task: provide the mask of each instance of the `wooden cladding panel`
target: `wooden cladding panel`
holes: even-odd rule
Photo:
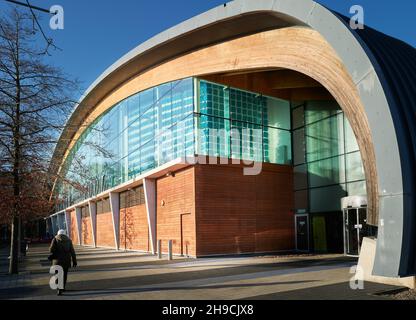
[[[264,164],[261,174],[256,176],[243,176],[243,167],[230,165],[199,165],[177,172],[172,176],[160,178],[156,181],[157,203],[157,239],[162,240],[162,251],[167,252],[168,241],[173,240],[173,253],[194,256],[270,252],[294,249],[293,184],[293,172],[292,167]],[[120,249],[150,251],[150,243],[146,208],[143,204],[120,210]],[[97,214],[97,247],[114,247],[114,232],[111,212]],[[93,245],[90,218],[82,218],[82,244]],[[75,211],[71,215],[71,222],[76,223]],[[77,240],[76,233],[72,236]],[[75,224],[72,230],[77,230]]]
[[[109,198],[105,198],[105,199],[97,201],[97,214],[99,214],[106,213],[111,211],[110,203],[110,199]]]
[[[96,241],[97,247],[107,247],[114,248],[115,246],[114,233],[112,217],[112,213],[110,212],[106,212],[108,213],[102,213],[97,215],[97,232]]]
[[[82,245],[92,246],[93,244],[92,227],[91,222],[91,218],[89,217],[85,217],[81,219],[82,235],[82,242],[81,240]]]
[[[141,186],[135,188],[131,190],[122,192],[120,194],[120,208],[127,208],[145,204],[145,199],[144,188],[141,184]]]
[[[81,216],[83,219],[86,218],[90,217],[89,206],[83,206],[81,209]]]
[[[145,205],[138,205],[133,207],[125,208],[120,210],[120,249],[144,251],[149,252],[150,250],[150,244],[148,224],[147,213]]]
[[[199,165],[195,167],[197,227],[197,256],[224,254],[266,252],[288,250],[294,249],[293,182],[293,175],[292,168],[287,166],[264,166],[261,174],[257,176],[244,176],[242,168],[230,166],[210,165]]]
[[[74,244],[79,244],[78,231],[77,223],[76,214],[75,210],[74,210],[70,212],[70,238]]]
[[[157,239],[162,241],[162,251],[167,252],[168,241],[173,239],[173,254],[187,254],[195,257],[196,251],[195,219],[194,194],[194,168],[192,167],[182,171],[176,172],[175,176],[165,177],[157,180],[156,184],[157,196]]]
[[[202,79],[241,89],[259,93],[277,98],[295,101],[312,100],[332,100],[333,98],[331,94],[315,80],[303,74],[290,70],[280,70],[278,71],[266,71],[232,74],[213,74],[201,77]]]
[[[182,250],[181,254],[185,256],[195,256],[195,248],[196,244],[195,239],[196,232],[195,227],[195,217],[194,215],[189,213],[190,214],[185,214],[181,215],[181,232],[182,236],[181,241],[181,246]]]

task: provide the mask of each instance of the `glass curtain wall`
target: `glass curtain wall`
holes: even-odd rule
[[[331,101],[312,101],[295,104],[282,100],[194,78],[189,78],[157,86],[136,94],[117,104],[88,127],[72,149],[64,167],[68,183],[58,185],[58,192],[66,198],[62,209],[132,179],[137,176],[179,157],[201,155],[295,166],[295,208],[299,213],[330,212],[340,210],[340,198],[348,195],[366,195],[365,177],[358,145],[348,121],[336,103]]]
[[[287,165],[292,165],[291,130],[291,119],[290,102],[257,94],[202,80],[198,80],[198,100],[196,114],[197,141],[196,154],[209,156]]]
[[[158,86],[131,96],[118,104],[99,118],[87,128],[75,145],[65,163],[66,179],[72,183],[61,184],[58,192],[67,196],[65,207],[87,198],[125,182],[147,171],[177,158],[194,154],[193,120],[194,102],[194,86],[192,77]]]
[[[341,211],[340,199],[345,196],[366,195],[366,184],[364,170],[358,145],[354,134],[348,120],[336,102],[332,101],[310,101],[293,108],[293,133],[294,155],[295,187],[295,206],[298,212],[320,213],[337,211]]]
[[[65,165],[67,180],[72,183],[59,185],[59,192],[68,196],[63,208],[127,181],[147,171],[180,157],[191,156],[195,154],[288,165],[292,165],[291,120],[290,102],[224,86],[193,78],[190,78],[164,84],[136,94],[119,103],[99,118],[87,128],[71,151]]]

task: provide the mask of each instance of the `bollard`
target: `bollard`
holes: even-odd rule
[[[169,240],[168,245],[168,259],[169,261],[173,260],[173,241],[171,240]]]
[[[162,242],[163,241],[159,240],[157,242],[157,249],[158,259],[162,259],[162,252],[161,250],[162,246]]]

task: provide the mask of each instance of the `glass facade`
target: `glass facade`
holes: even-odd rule
[[[59,213],[53,216],[52,216],[48,224],[50,223],[49,227],[48,228],[48,232],[51,234],[56,235],[59,230],[66,230],[67,228],[65,218],[65,214],[63,213]]]
[[[290,103],[286,101],[205,81],[198,80],[199,98],[197,105],[196,116],[197,139],[196,154],[251,161],[265,162],[277,164],[292,165],[291,120]]]
[[[337,211],[341,211],[340,199],[345,196],[360,195],[366,195],[366,187],[364,171],[361,156],[355,136],[347,119],[337,103],[333,101],[309,101],[292,108],[293,123],[294,166],[295,176],[295,208],[298,212],[321,213]]]
[[[193,78],[190,78],[164,84],[136,94],[119,103],[99,118],[86,129],[71,151],[65,164],[66,180],[72,182],[59,185],[59,192],[67,197],[64,206],[68,206],[125,182],[145,172],[178,158],[197,154],[227,158],[292,165],[291,132],[291,114],[289,102]]]
[[[65,164],[66,178],[70,183],[61,184],[59,192],[66,195],[66,205],[75,203],[125,182],[143,173],[166,163],[174,159],[194,154],[193,120],[194,104],[194,81],[192,77],[158,86],[131,96],[115,106],[99,118],[86,129],[70,153]]]
[[[295,174],[295,209],[299,212],[328,212],[340,210],[340,198],[347,195],[365,195],[365,176],[357,143],[349,123],[337,104],[331,101],[295,103],[194,78],[188,78],[158,86],[135,94],[117,104],[91,124],[84,132],[71,151],[64,165],[66,181],[57,187],[64,201],[62,209],[130,180],[150,170],[181,157],[201,155],[285,165],[293,165]]]

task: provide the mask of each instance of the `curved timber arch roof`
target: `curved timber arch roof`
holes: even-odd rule
[[[414,200],[416,186],[415,149],[416,144],[415,111],[416,50],[402,42],[368,28],[359,32],[351,30],[343,18],[312,0],[236,0],[225,5],[215,8],[180,24],[154,37],[133,50],[104,72],[87,91],[72,114],[53,155],[51,171],[58,172],[75,139],[85,127],[86,119],[92,115],[98,106],[121,87],[136,77],[164,64],[189,54],[227,42],[235,44],[234,40],[263,32],[280,29],[312,30],[323,39],[339,60],[339,64],[351,80],[350,95],[356,97],[357,114],[354,119],[352,110],[347,114],[352,123],[361,149],[368,156],[364,160],[370,195],[371,222],[379,226],[374,274],[386,276],[406,276],[415,272],[415,217],[416,207]],[[335,78],[316,70],[308,74],[324,85],[336,97],[336,90],[330,86],[336,87]],[[291,67],[301,72],[308,73],[300,61]],[[339,96],[340,107],[347,108]]]

